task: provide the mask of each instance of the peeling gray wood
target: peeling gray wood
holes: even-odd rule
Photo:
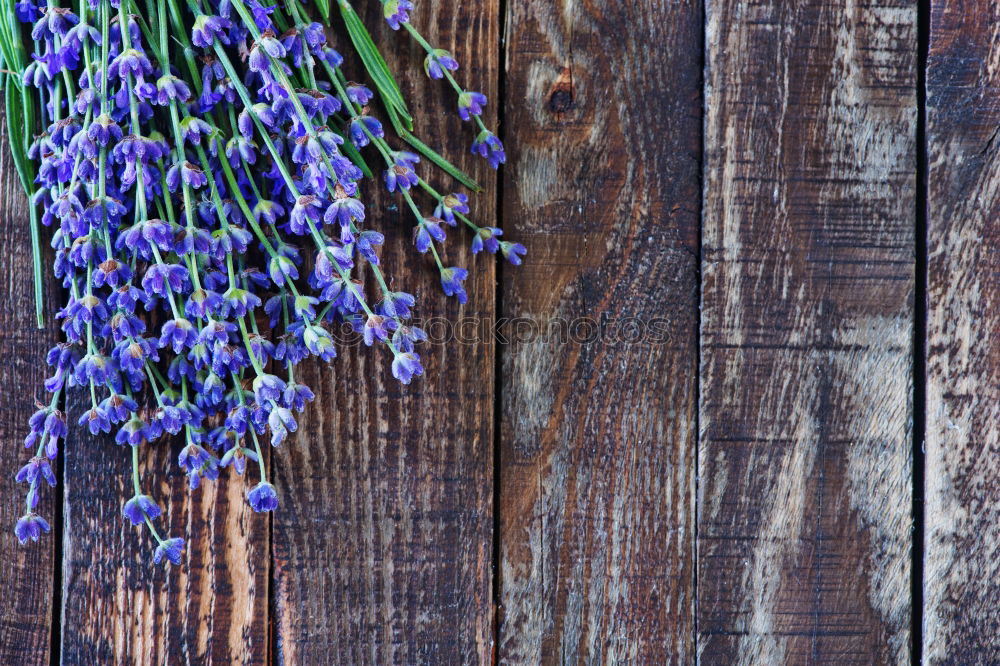
[[[928,289],[924,573],[924,655],[927,664],[980,664],[1000,662],[1000,429],[1000,349],[996,337],[1000,322],[1000,283],[997,278],[997,250],[1000,246],[1000,155],[997,144],[1000,113],[1000,7],[993,3],[935,1],[931,3],[930,39],[927,78],[928,193]]]
[[[908,663],[910,652],[911,407],[916,153],[916,2],[809,1],[760,5],[737,0],[709,0],[707,13],[706,138],[703,230],[701,439],[699,452],[698,649],[702,664],[836,663],[841,664]]]
[[[506,118],[511,161],[504,175],[503,227],[531,249],[524,267],[504,269],[503,316],[525,319],[506,331],[512,342],[502,350],[500,493],[500,664],[620,663],[692,663],[694,656],[694,456],[695,452],[698,189],[700,141],[700,2],[554,2],[531,1],[509,3]],[[632,343],[622,339],[623,325],[645,329]]]

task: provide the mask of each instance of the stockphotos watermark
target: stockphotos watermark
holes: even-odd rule
[[[496,318],[467,316],[451,319],[445,317],[415,318],[408,320],[405,324],[423,329],[427,335],[426,344],[438,345],[449,344],[480,345],[491,340],[500,345],[519,345],[537,343],[557,345],[595,345],[659,346],[672,344],[674,323],[668,318],[615,317],[604,313],[597,317],[578,317],[574,318],[529,316]],[[363,344],[363,337],[346,323],[330,330],[338,347],[349,347]]]

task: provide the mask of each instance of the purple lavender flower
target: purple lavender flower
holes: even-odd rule
[[[406,318],[410,316],[410,308],[415,305],[415,298],[410,294],[403,292],[386,292],[381,305],[381,310],[386,316],[391,317]]]
[[[184,314],[193,319],[203,319],[219,312],[222,308],[223,301],[221,296],[216,292],[209,289],[202,288],[192,292],[184,306]]]
[[[481,227],[474,234],[471,246],[471,250],[473,254],[477,254],[484,249],[491,254],[495,254],[499,248],[500,244],[497,238],[503,234],[501,229],[494,227]]]
[[[162,220],[156,219],[147,219],[132,226],[119,235],[115,245],[116,249],[121,250],[127,248],[132,251],[138,252],[141,257],[148,260],[153,257],[152,246],[156,246],[161,251],[166,252],[170,250],[174,241],[174,233],[168,224]]]
[[[280,400],[287,387],[286,383],[276,376],[271,374],[261,373],[253,380],[253,389],[256,401],[261,404],[265,404],[274,401]]]
[[[389,192],[395,192],[397,187],[402,190],[407,190],[411,187],[415,186],[419,182],[419,178],[413,170],[408,166],[395,164],[384,172],[384,178],[386,186]]]
[[[446,237],[444,230],[440,227],[441,220],[436,218],[424,218],[418,226],[414,228],[414,243],[417,250],[421,253],[426,253],[430,248],[432,243],[432,239],[440,243],[445,241]]]
[[[107,114],[103,114],[95,118],[87,130],[87,136],[96,144],[105,148],[111,142],[121,140],[123,134],[121,129],[115,121]]]
[[[360,106],[365,106],[373,97],[373,93],[370,89],[359,83],[349,82],[345,88],[347,95],[351,102]]]
[[[30,0],[19,0],[15,5],[15,12],[19,21],[23,23],[33,23],[37,17],[39,9],[35,3]]]
[[[298,271],[294,263],[286,257],[276,256],[271,258],[268,268],[269,275],[276,286],[280,287],[298,278],[299,276]]]
[[[458,267],[452,267],[441,270],[441,282],[443,290],[447,296],[455,296],[461,305],[467,303],[467,295],[462,284],[469,274],[466,269]]]
[[[47,416],[44,423],[44,426],[51,436],[59,438],[64,437],[69,433],[63,413],[58,410],[52,410]]]
[[[230,322],[220,321],[209,319],[199,332],[197,338],[197,343],[213,346],[217,344],[227,344],[230,340],[230,336],[236,332],[237,326]]]
[[[41,7],[42,16],[36,22],[32,30],[32,38],[39,41],[58,36],[65,36],[71,27],[80,20],[69,9],[56,7]]]
[[[392,151],[391,156],[395,165],[408,168],[412,170],[416,164],[420,162],[420,156],[414,153],[407,151]]]
[[[384,137],[384,131],[380,122],[376,119],[370,116],[358,116],[353,118],[350,124],[349,131],[350,140],[355,147],[359,149],[367,146],[370,142],[369,133],[376,138],[380,138]]]
[[[111,428],[111,421],[106,409],[99,406],[94,406],[89,410],[84,412],[80,417],[78,421],[79,425],[87,427],[92,435],[96,435],[100,432],[109,433]]]
[[[252,293],[244,289],[233,287],[226,291],[223,295],[223,300],[222,311],[224,316],[229,317],[234,316],[238,318],[242,317],[255,308],[261,305],[261,301],[259,297]]]
[[[393,376],[397,378],[402,384],[409,384],[413,376],[419,376],[423,374],[423,369],[420,363],[419,355],[411,351],[399,351],[394,356],[391,368]]]
[[[441,49],[434,49],[425,59],[424,65],[425,73],[432,79],[442,79],[444,76],[444,70],[455,71],[459,69],[459,63],[451,55],[448,51]]]
[[[238,446],[232,446],[220,459],[220,467],[228,467],[231,463],[237,474],[241,475],[245,472],[248,459],[256,462],[258,458],[255,452],[249,449]]]
[[[249,420],[248,408],[244,405],[236,405],[227,414],[224,423],[225,427],[241,435],[245,434]]]
[[[266,512],[275,510],[278,505],[278,499],[277,494],[273,486],[266,482],[262,481],[248,492],[248,502],[255,512]]]
[[[85,295],[78,299],[71,300],[66,309],[66,314],[70,317],[76,318],[87,323],[100,323],[107,319],[109,312],[104,302],[96,296],[91,295]]]
[[[324,329],[318,326],[305,326],[302,331],[302,341],[307,350],[312,354],[319,357],[324,361],[328,362],[336,356],[336,351],[333,340],[329,333]]]
[[[184,425],[184,413],[171,405],[164,405],[155,411],[153,417],[157,427],[170,434],[174,435],[180,432]]]
[[[198,338],[197,334],[193,325],[189,320],[181,318],[166,321],[161,328],[161,335],[159,341],[159,346],[162,347],[170,346],[175,353],[179,353],[185,349],[193,346]]]
[[[511,264],[516,266],[522,263],[521,257],[526,254],[527,250],[525,246],[519,243],[512,243],[505,241],[500,241],[500,249],[502,254]]]
[[[365,208],[360,200],[345,195],[334,199],[324,214],[323,220],[327,224],[332,224],[337,221],[341,226],[349,230],[352,219],[361,222],[365,219]],[[344,192],[341,187],[340,192]],[[346,242],[350,242],[349,238]]]
[[[20,544],[25,544],[29,539],[37,542],[42,532],[49,533],[50,527],[46,520],[34,513],[28,513],[18,520],[15,527],[15,534]]]
[[[268,417],[268,425],[271,430],[272,435],[271,440],[271,445],[277,447],[286,439],[289,432],[295,432],[297,429],[297,423],[291,411],[287,408],[281,406],[273,408]]]
[[[109,370],[108,358],[98,352],[92,352],[83,356],[78,362],[75,369],[74,378],[78,384],[85,385],[92,380],[99,385],[103,385],[107,378]]]
[[[114,258],[110,258],[99,264],[93,276],[92,282],[95,287],[102,287],[105,285],[116,287],[129,281],[132,277],[132,270],[128,265],[118,261]]]
[[[179,255],[185,255],[193,253],[202,254],[209,254],[213,244],[213,239],[211,233],[205,229],[197,228],[183,228],[176,234],[173,250]]]
[[[213,48],[216,39],[223,44],[227,45],[230,43],[226,32],[232,27],[232,23],[227,19],[217,16],[210,16],[202,14],[196,18],[193,26],[191,34],[193,45],[204,48]]]
[[[108,76],[112,78],[117,78],[124,82],[129,75],[141,80],[145,75],[149,75],[153,70],[152,66],[146,55],[141,51],[134,48],[124,50],[115,57],[110,63],[108,67]]]
[[[170,74],[166,74],[158,79],[156,84],[157,92],[157,102],[161,105],[167,105],[172,100],[176,100],[182,103],[186,102],[191,96],[191,91],[188,85],[180,79]]]
[[[150,299],[143,291],[130,284],[126,284],[112,292],[108,297],[108,305],[124,311],[133,312],[137,304],[140,302],[148,304]]]
[[[393,30],[398,30],[402,24],[409,22],[409,11],[412,11],[414,6],[409,0],[387,0],[383,5],[383,11],[385,19]]]
[[[312,401],[315,396],[308,386],[291,382],[286,387],[283,397],[283,403],[285,407],[301,412],[305,409],[305,404]]]
[[[166,296],[171,292],[178,293],[182,291],[188,280],[188,269],[181,264],[154,264],[148,267],[142,281],[142,287],[147,295]]]
[[[279,40],[275,38],[274,32],[268,29],[262,33],[260,41],[254,43],[251,48],[248,60],[248,65],[251,71],[264,73],[269,69],[269,57],[277,59],[282,59],[286,54],[286,49]]]
[[[462,193],[455,193],[446,195],[442,197],[434,211],[434,216],[442,219],[452,226],[456,224],[455,213],[467,214],[471,211],[468,205],[468,196]]]
[[[175,565],[180,565],[184,544],[184,540],[178,537],[172,538],[159,542],[154,552],[153,559],[154,564],[160,564],[165,558],[171,563]]]
[[[49,460],[43,457],[34,457],[25,465],[20,469],[15,477],[16,482],[34,484],[39,477],[43,478],[52,487],[56,486],[57,481]]]
[[[112,423],[118,423],[126,421],[138,408],[136,401],[130,397],[114,392],[100,403],[100,407],[106,411]]]
[[[226,144],[225,153],[227,158],[231,161],[235,161],[237,156],[245,160],[249,164],[255,164],[257,160],[257,145],[253,142],[241,136],[237,136],[230,139]]]
[[[226,255],[242,255],[246,253],[253,238],[252,234],[244,228],[229,223],[229,225],[217,231],[213,234],[216,245],[214,249],[214,253],[216,257],[220,262],[224,262]]]
[[[427,340],[427,335],[425,331],[415,326],[402,325],[394,332],[392,340],[393,344],[402,350],[409,352],[414,350],[414,344]]]
[[[153,519],[157,518],[161,513],[161,509],[152,498],[146,495],[134,495],[123,507],[123,516],[133,525],[140,525],[144,523],[146,518]]]
[[[133,418],[126,422],[119,430],[115,437],[116,444],[120,445],[139,446],[145,440],[145,429],[148,427],[146,423],[134,415]]]
[[[298,235],[304,235],[310,232],[310,222],[316,223],[320,220],[323,207],[322,200],[313,195],[303,195],[298,198],[291,212],[289,219],[289,229],[294,233]]]
[[[222,379],[218,375],[213,372],[209,372],[207,376],[200,383],[196,380],[195,384],[198,391],[196,398],[198,406],[207,409],[211,409],[219,406],[223,400],[225,386]]]
[[[470,120],[472,116],[480,116],[487,101],[486,96],[478,92],[468,91],[464,91],[459,96],[458,100],[459,114],[462,120],[466,121]]]
[[[218,478],[218,460],[196,442],[191,442],[182,449],[178,457],[178,465],[187,472],[190,489],[197,489],[200,485],[202,476],[211,480]]]
[[[176,192],[182,183],[196,189],[203,187],[208,184],[208,178],[201,169],[190,162],[186,161],[173,164],[167,172],[167,186],[171,192]]]
[[[386,341],[392,331],[397,325],[393,318],[375,314],[371,314],[365,320],[361,332],[362,332],[364,341],[367,346],[372,346],[376,340],[382,341]]]
[[[327,43],[324,27],[321,23],[314,22],[303,26],[303,37],[311,49],[318,50]],[[339,67],[339,64],[334,66],[331,62],[332,67]]]
[[[285,211],[284,207],[275,202],[266,200],[259,200],[252,210],[255,219],[258,223],[275,224],[284,215]]]
[[[503,145],[499,139],[491,132],[487,130],[483,130],[477,137],[472,146],[471,153],[478,154],[488,160],[492,168],[497,169],[499,165],[506,162],[506,158]]]

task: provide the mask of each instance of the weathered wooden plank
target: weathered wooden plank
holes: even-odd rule
[[[699,2],[555,2],[528,0],[509,4],[506,126],[512,160],[504,176],[503,222],[506,232],[531,248],[525,267],[504,270],[503,316],[514,320],[502,330],[511,340],[503,352],[500,518],[500,662],[511,664],[614,663],[692,663],[694,656],[694,508],[698,227],[701,84],[701,7]]]
[[[404,388],[391,375],[385,350],[343,345],[331,365],[303,367],[303,380],[316,392],[316,401],[302,417],[298,434],[275,453],[275,476],[282,503],[274,517],[274,581],[277,662],[281,664],[487,664],[492,650],[493,614],[491,601],[493,414],[493,345],[488,333],[482,341],[427,343],[419,350],[426,374]],[[373,201],[367,224],[388,236],[381,260],[396,287],[416,294],[419,319],[438,322],[428,332],[442,336],[444,321],[474,321],[480,329],[495,318],[495,261],[490,255],[471,259],[465,230],[450,230],[445,263],[469,267],[469,303],[462,308],[441,293],[436,270],[413,250],[411,233],[414,223],[403,202],[374,184],[365,187],[365,200]],[[387,29],[378,3],[357,3],[393,71],[398,73],[421,136],[481,182],[485,191],[472,197],[474,219],[481,224],[495,225],[495,177],[482,160],[467,154],[474,134],[455,114],[455,96],[439,82],[428,82],[422,71],[423,55],[404,34]],[[457,6],[443,0],[419,2],[411,20],[435,45],[452,51],[462,64],[458,80],[490,96],[486,124],[495,124],[498,74],[498,3],[493,0]]]
[[[698,651],[703,664],[828,663],[845,664],[908,663],[910,649],[911,407],[915,221],[917,6],[910,0],[815,0],[753,4],[740,0],[710,0],[707,5],[706,140],[703,231],[701,440],[699,450],[698,597]]]
[[[928,295],[927,346],[923,648],[926,664],[1000,663],[1000,473],[998,418],[1000,411],[1000,349],[994,340],[1000,319],[997,252],[1000,247],[1000,156],[996,144],[1000,122],[1000,8],[994,3],[934,0],[931,4],[927,77],[928,220]]]
[[[255,515],[246,503],[247,480],[225,471],[216,482],[204,481],[200,489],[189,492],[186,477],[176,463],[182,442],[166,440],[143,447],[143,488],[159,502],[165,514],[155,522],[162,533],[185,538],[187,548],[181,565],[162,569],[151,562],[155,542],[145,529],[127,525],[121,514],[121,505],[132,494],[130,449],[117,446],[111,437],[95,437],[72,427],[65,451],[65,504],[64,508],[62,664],[143,664],[268,664],[268,629],[269,529],[267,517]],[[89,398],[81,395],[70,401],[73,415],[89,405]]]
[[[45,354],[56,338],[56,328],[51,319],[57,292],[50,279],[46,286],[47,330],[36,329],[32,272],[32,254],[26,198],[11,160],[7,139],[6,123],[0,129],[0,246],[3,250],[3,288],[0,292],[0,379],[4,388],[0,392],[0,520],[0,562],[2,567],[0,601],[0,664],[49,664],[50,652],[54,571],[54,546],[57,541],[54,494],[44,483],[37,512],[52,525],[53,531],[36,543],[20,546],[12,529],[25,510],[24,498],[28,486],[14,482],[15,472],[35,454],[20,445],[28,431],[27,421],[35,409],[34,400],[47,397],[41,384],[46,376]]]

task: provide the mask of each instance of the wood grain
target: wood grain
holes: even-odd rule
[[[20,546],[12,529],[24,511],[27,486],[13,481],[17,470],[34,455],[34,450],[25,449],[22,443],[28,431],[28,419],[35,409],[34,400],[47,398],[41,383],[48,374],[44,356],[57,337],[52,318],[58,291],[53,278],[47,277],[45,297],[48,328],[40,330],[36,327],[27,199],[11,160],[7,138],[8,129],[5,120],[0,130],[0,242],[2,250],[3,286],[0,294],[0,376],[0,458],[0,589],[0,664],[48,664],[50,656],[55,547],[59,527],[55,512],[54,492],[44,482],[37,512],[52,525],[52,531],[38,542]]]
[[[995,339],[1000,317],[997,251],[1000,247],[1000,156],[997,145],[1000,110],[1000,8],[994,3],[934,0],[931,5],[927,85],[928,192],[928,281],[924,575],[923,653],[927,664],[983,664],[1000,662],[1000,478],[1000,440],[996,423],[1000,414],[1000,349]]]
[[[917,3],[899,0],[820,0],[749,3],[742,0],[710,0],[707,5],[706,136],[703,237],[701,438],[699,452],[698,593],[699,657],[704,664],[839,664],[910,663],[911,406],[915,220]]]
[[[525,0],[508,4],[506,136],[512,159],[503,177],[504,232],[530,247],[526,266],[503,269],[503,312],[509,344],[503,349],[500,517],[500,598],[499,661],[506,664],[617,663],[692,663],[694,656],[694,462],[695,450],[698,205],[699,201],[701,8],[699,2],[554,2]]]
[[[312,363],[302,376],[317,398],[301,420],[298,434],[275,453],[275,476],[282,502],[274,521],[274,578],[277,663],[284,664],[486,664],[491,659],[493,628],[491,594],[493,418],[493,344],[488,332],[495,316],[495,260],[487,254],[472,260],[465,229],[450,230],[444,261],[469,268],[469,303],[462,308],[442,294],[435,269],[412,247],[413,220],[401,199],[373,184],[365,188],[365,200],[373,202],[366,225],[387,234],[382,263],[396,288],[413,292],[419,301],[416,316],[424,321],[433,337],[445,334],[443,323],[462,321],[484,334],[481,340],[426,343],[420,351],[426,375],[403,387],[390,375],[390,358],[384,350],[341,344],[338,358],[324,368]],[[473,217],[480,225],[495,225],[495,176],[481,159],[468,155],[474,132],[457,117],[454,94],[439,82],[428,81],[422,71],[423,53],[402,33],[387,29],[378,3],[355,3],[389,62],[410,104],[421,137],[484,184],[484,191],[473,197]],[[492,0],[457,7],[443,0],[419,2],[411,20],[434,45],[452,51],[462,64],[458,80],[490,97],[486,123],[495,126],[498,76],[498,3]],[[453,188],[446,177],[435,175],[430,180]]]
[[[180,566],[166,568],[151,564],[155,542],[145,529],[128,525],[121,514],[122,503],[132,494],[130,451],[107,437],[94,438],[77,427],[71,428],[65,455],[65,523],[62,558],[63,578],[62,664],[268,664],[268,611],[269,550],[267,517],[254,514],[246,502],[247,480],[225,471],[216,482],[205,481],[197,491],[188,491],[186,478],[176,461],[183,442],[169,439],[143,447],[142,488],[159,502],[165,514],[155,522],[162,533],[185,538],[187,548]],[[82,394],[71,400],[71,413],[78,414],[85,406]]]

